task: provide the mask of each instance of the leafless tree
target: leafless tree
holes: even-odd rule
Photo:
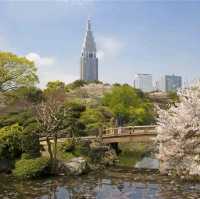
[[[56,166],[57,162],[57,142],[59,134],[64,128],[63,122],[67,111],[64,107],[63,104],[64,104],[64,100],[63,96],[57,93],[48,97],[46,100],[44,100],[39,104],[35,106],[35,109],[36,117],[40,127],[40,131],[41,135],[45,137],[47,145],[51,163],[52,165],[52,171],[55,171]],[[51,139],[53,142],[53,147],[51,141]]]

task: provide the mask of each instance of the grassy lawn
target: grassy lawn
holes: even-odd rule
[[[140,161],[142,158],[147,152],[147,145],[142,143],[127,143],[125,144],[120,144],[119,146],[122,151],[119,156],[119,161],[118,165],[122,166],[126,166],[130,167],[134,166],[136,162]]]

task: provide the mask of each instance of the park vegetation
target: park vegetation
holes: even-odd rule
[[[0,52],[0,146],[0,162],[6,160],[10,163],[10,170],[14,169],[13,172],[16,176],[32,177],[36,177],[43,173],[43,169],[48,167],[51,173],[56,172],[59,157],[58,156],[60,147],[57,140],[60,136],[69,137],[73,139],[81,136],[98,135],[104,128],[127,125],[146,125],[155,123],[155,117],[153,104],[143,92],[132,87],[126,84],[124,85],[117,84],[111,85],[100,82],[89,82],[78,80],[70,84],[66,84],[60,81],[53,81],[49,82],[44,90],[36,87],[37,82],[38,84],[37,70],[34,63],[23,57],[18,56],[11,53]],[[42,137],[47,145],[48,158],[43,159],[42,154],[42,148],[38,139]],[[79,149],[81,147],[74,147],[74,141],[70,149],[72,153],[74,148]]]

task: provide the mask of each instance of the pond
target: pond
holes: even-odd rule
[[[4,175],[0,176],[0,198],[3,199],[91,199],[95,198],[100,199],[185,199],[200,198],[200,184],[196,183],[184,183],[177,180],[170,179],[165,176],[161,176],[155,172],[139,172],[133,169],[111,168],[98,173],[94,172],[78,177],[70,177],[62,176],[40,180],[26,181],[19,181],[9,176]]]

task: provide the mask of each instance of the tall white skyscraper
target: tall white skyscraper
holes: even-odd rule
[[[151,74],[138,74],[135,76],[134,83],[134,87],[140,89],[144,92],[149,92],[153,91],[153,87],[152,76]]]
[[[98,59],[96,55],[96,45],[91,29],[91,25],[90,20],[88,20],[87,25],[86,35],[85,36],[81,53],[80,68],[80,79],[82,80],[89,81],[93,81],[98,80]]]

